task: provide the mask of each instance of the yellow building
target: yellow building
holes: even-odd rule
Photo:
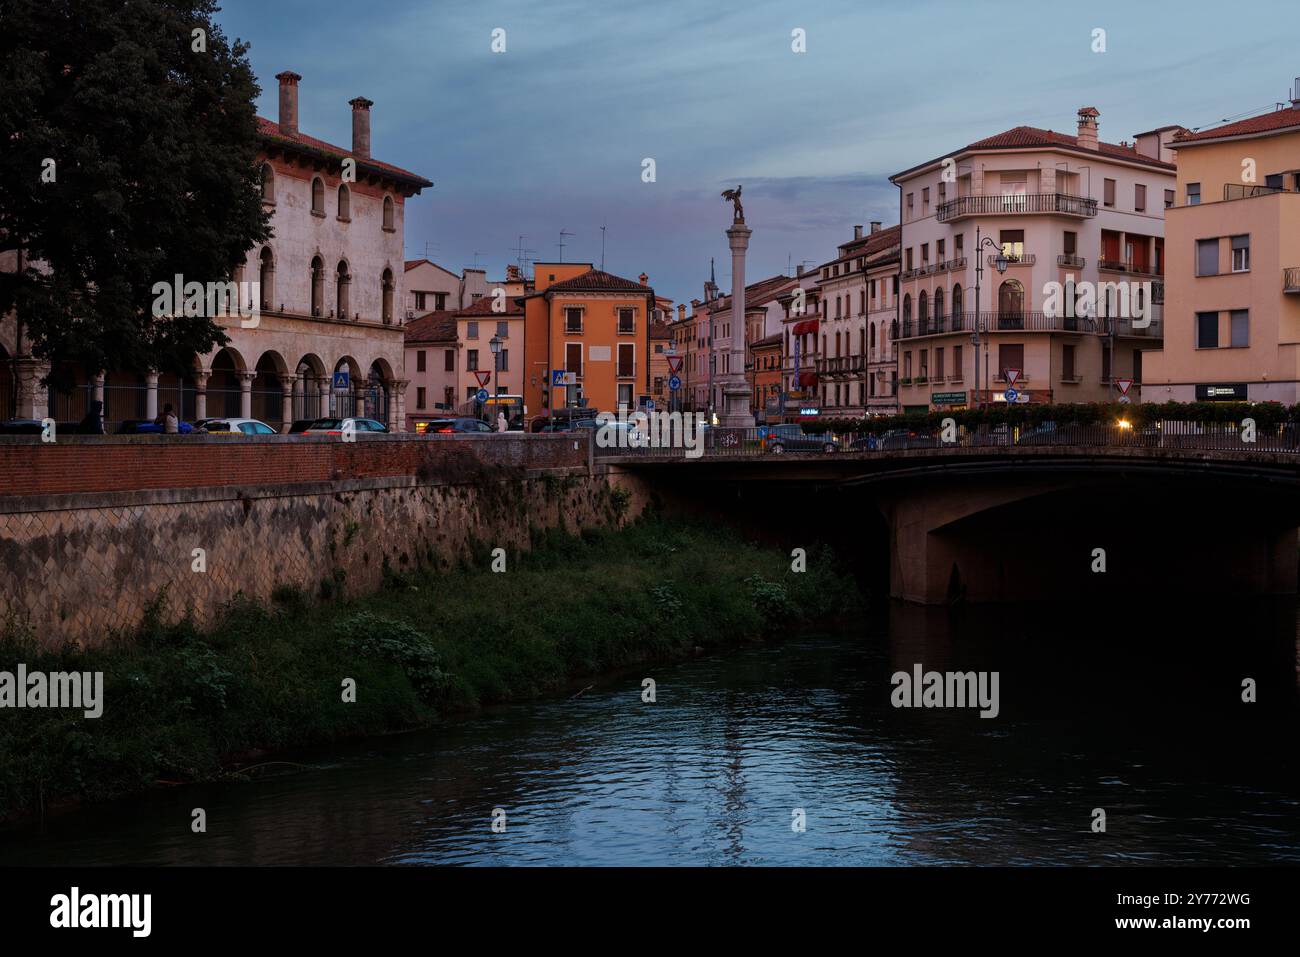
[[[1292,100],[1292,107],[1174,139],[1178,156],[1177,205],[1166,212],[1168,267],[1163,350],[1148,354],[1142,401],[1277,401],[1293,405],[1300,397],[1300,102]]]

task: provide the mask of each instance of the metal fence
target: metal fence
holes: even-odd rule
[[[848,453],[874,454],[918,450],[942,451],[958,448],[1035,447],[1130,448],[1299,454],[1300,450],[1300,424],[1293,422],[1247,429],[1236,423],[1203,423],[1179,421],[1164,421],[1146,425],[1123,425],[1113,422],[1083,425],[1045,423],[1041,425],[958,427],[948,442],[940,432],[908,432],[893,430],[880,435],[836,432],[806,433],[796,426],[745,428],[706,427],[698,442],[692,434],[684,438],[676,431],[669,436],[657,435],[655,429],[611,428],[595,430],[594,455],[600,457],[684,458],[800,454],[822,455]]]

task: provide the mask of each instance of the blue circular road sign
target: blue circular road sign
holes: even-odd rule
[[[682,383],[680,377],[676,375],[672,375],[669,380],[669,387],[671,391],[678,391],[680,388]]]
[[[1019,393],[1013,388],[1012,388],[1005,391],[1003,395],[1004,399],[1009,403],[1015,403],[1019,396]]]
[[[479,389],[476,394],[477,401],[481,403],[486,402],[489,397],[489,392],[485,389]]]

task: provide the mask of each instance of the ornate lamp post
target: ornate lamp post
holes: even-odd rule
[[[983,340],[985,356],[985,378],[988,380],[987,357],[988,343],[982,334],[986,331],[982,325],[980,308],[982,275],[984,270],[983,263],[983,248],[987,246],[996,250],[994,265],[1000,275],[1005,273],[1010,261],[999,244],[990,237],[982,237],[978,224],[975,249],[976,267],[976,291],[974,328],[971,340],[975,351],[975,393],[980,395],[980,345]],[[986,388],[991,386],[991,381],[986,381]]]
[[[499,357],[502,345],[502,341],[498,336],[494,335],[490,341],[489,345],[493,356],[493,378],[492,382],[493,390],[492,394],[496,394],[499,390]]]

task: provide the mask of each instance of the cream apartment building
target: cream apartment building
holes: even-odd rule
[[[1291,405],[1300,400],[1300,98],[1291,107],[1174,139],[1178,160],[1177,204],[1167,212],[1168,285],[1164,350],[1147,357],[1144,398],[1153,401],[1276,401]]]
[[[1137,136],[1133,143],[1109,144],[1098,139],[1099,112],[1087,106],[1078,113],[1075,135],[1023,126],[981,140],[890,177],[900,191],[901,253],[898,353],[899,403],[903,410],[950,408],[1007,400],[1008,370],[1017,370],[1018,402],[1087,402],[1118,397],[1114,379],[1143,380],[1142,351],[1158,348],[1163,325],[1164,211],[1173,200],[1175,169],[1169,143],[1179,128],[1167,127]],[[1080,283],[1089,283],[1102,304],[1057,310],[1048,297],[1053,288],[1078,291]],[[1132,386],[1129,397],[1138,400],[1141,385]],[[1127,318],[1140,310],[1149,321]]]

